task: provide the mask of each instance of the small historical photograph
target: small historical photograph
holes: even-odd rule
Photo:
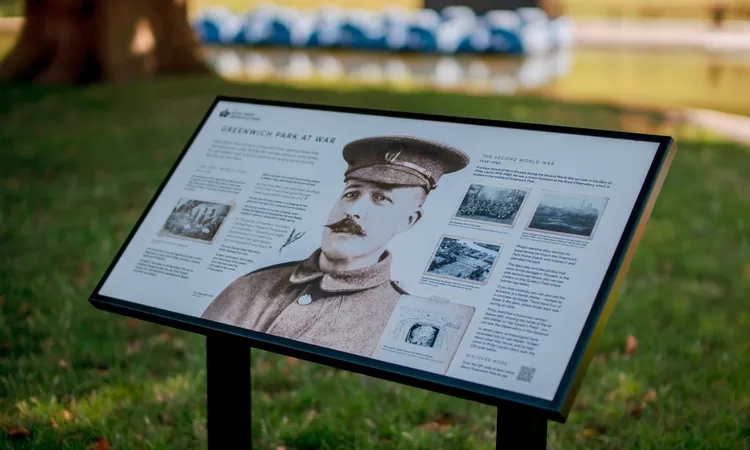
[[[478,284],[486,284],[487,281],[502,250],[502,244],[489,243],[471,239],[452,236],[442,236],[437,248],[425,273]]]
[[[551,192],[544,192],[540,201],[526,229],[587,238],[592,238],[597,225],[608,201],[607,198]]]
[[[439,333],[440,329],[434,325],[422,323],[415,323],[410,328],[407,334],[405,341],[410,344],[431,348],[434,347]]]
[[[186,198],[180,198],[158,235],[194,240],[211,243],[232,208],[232,204],[226,204]]]
[[[488,185],[472,183],[469,187],[454,217],[458,219],[462,219],[482,222],[494,225],[513,226],[530,190],[522,188]]]

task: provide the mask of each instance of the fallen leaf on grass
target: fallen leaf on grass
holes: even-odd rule
[[[596,427],[589,427],[584,429],[576,434],[576,438],[579,440],[586,440],[602,435],[606,431],[603,427],[600,426]]]
[[[258,367],[258,372],[263,373],[270,369],[272,366],[272,364],[268,361],[264,361],[260,363]]]
[[[63,411],[63,416],[66,421],[70,421],[72,419],[72,415],[70,411],[66,410]]]
[[[720,380],[716,380],[712,383],[712,387],[715,388],[723,386],[727,385],[726,384],[726,380],[722,379],[718,379]]]
[[[430,422],[428,423],[423,425],[419,427],[420,430],[428,432],[438,431],[441,432],[448,430],[451,426],[447,424],[441,424],[437,422]]]
[[[168,331],[163,331],[154,337],[155,340],[159,342],[167,342],[171,340],[172,338],[172,334]]]
[[[57,422],[52,418],[50,418],[50,426],[53,428],[57,428],[58,426]]]
[[[24,314],[30,311],[30,307],[28,303],[26,302],[22,302],[19,306],[18,312],[21,314]]]
[[[119,216],[123,219],[128,222],[137,221],[135,220],[139,219],[142,214],[142,210],[138,208],[132,207],[127,209]]]
[[[443,414],[434,420],[419,427],[422,431],[445,431],[451,427],[455,417],[451,414]]]
[[[6,430],[7,436],[13,439],[29,438],[30,432],[26,429],[22,427],[11,427]]]
[[[577,437],[581,438],[586,439],[600,435],[596,429],[589,428],[586,428],[577,434]]]
[[[13,191],[17,191],[21,189],[22,185],[20,178],[16,177],[13,177],[6,179],[5,185],[8,190]]]
[[[69,366],[66,360],[60,359],[58,362],[58,367],[61,369],[67,369]]]
[[[134,318],[128,318],[125,323],[126,323],[127,328],[135,328],[139,325],[140,321]]]
[[[633,335],[629,335],[626,340],[624,351],[625,355],[631,355],[637,350],[638,346],[638,341]]]
[[[581,395],[573,404],[573,408],[578,411],[580,411],[587,410],[590,406],[590,400],[585,395]]]
[[[276,450],[286,450],[286,447],[284,446],[278,446],[277,445]]]
[[[79,264],[78,270],[78,274],[81,275],[87,275],[91,274],[92,270],[92,269],[89,262],[85,260]]]
[[[93,450],[109,450],[110,446],[108,442],[105,438],[100,437],[88,447],[88,449]]]
[[[92,271],[90,264],[86,261],[82,261],[79,265],[77,272],[77,275],[75,279],[75,283],[77,287],[81,288],[85,285]]]
[[[750,408],[750,396],[748,396],[735,403],[737,409],[743,410],[749,408]]]
[[[46,350],[50,349],[54,344],[55,343],[54,339],[50,337],[42,341],[41,344],[42,348]]]
[[[629,415],[635,418],[641,418],[646,407],[648,403],[655,401],[657,397],[656,390],[649,390],[644,396],[640,404],[631,409]]]
[[[314,409],[311,409],[307,411],[306,418],[304,425],[305,426],[309,425],[318,414],[318,411]]]
[[[285,356],[285,361],[288,365],[292,365],[292,366],[297,364],[301,361],[299,359],[292,357],[287,356],[286,358]]]
[[[127,343],[125,349],[126,355],[131,356],[139,351],[142,347],[142,343],[141,341],[136,339]]]
[[[630,414],[631,417],[636,418],[641,418],[644,410],[644,404],[641,404],[631,409]]]
[[[1,295],[0,296],[0,307],[1,307],[5,304],[6,300],[5,296]]]

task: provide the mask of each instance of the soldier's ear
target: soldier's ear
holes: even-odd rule
[[[412,213],[408,218],[408,225],[406,229],[410,228],[416,224],[421,218],[423,215],[422,208],[420,207]]]

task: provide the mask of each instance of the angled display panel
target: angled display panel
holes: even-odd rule
[[[246,338],[248,345],[494,405],[535,411],[554,421],[565,420],[617,291],[673,156],[672,140],[668,137],[447,117],[217,97],[90,298],[95,307],[203,334],[223,334]]]

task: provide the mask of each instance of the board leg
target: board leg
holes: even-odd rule
[[[231,337],[209,335],[206,339],[207,377],[207,420],[208,446],[209,450],[229,449],[251,449],[251,397],[250,348],[241,340]]]
[[[507,449],[522,448],[525,450],[542,450],[546,449],[547,443],[547,420],[538,416],[526,414],[510,413],[498,411],[497,424],[496,445],[496,449]]]

